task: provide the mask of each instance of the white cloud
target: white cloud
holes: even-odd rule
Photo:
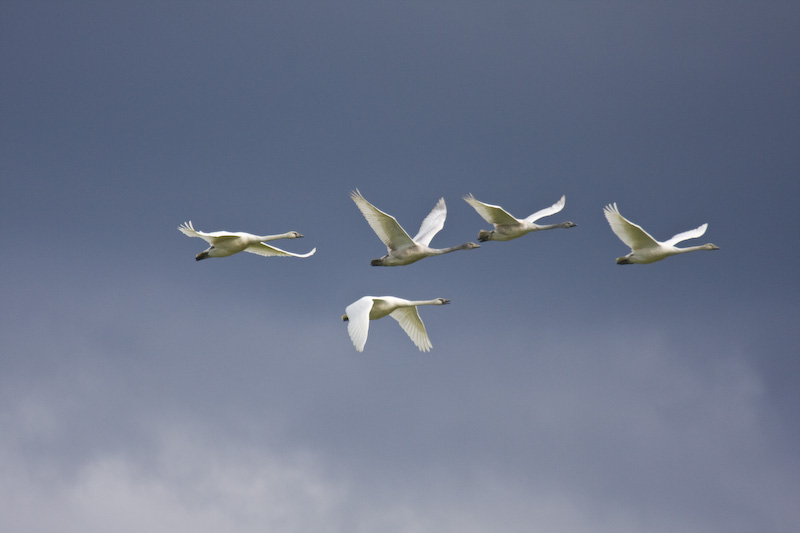
[[[162,435],[153,461],[144,461],[123,450],[91,457],[71,473],[62,472],[55,464],[48,468],[30,464],[30,458],[5,452],[0,457],[0,468],[2,472],[0,530],[18,532],[51,531],[72,532],[168,532],[181,531],[208,532],[231,531],[326,531],[345,494],[345,490],[322,474],[314,459],[306,454],[262,451],[206,441],[208,436],[175,431]]]

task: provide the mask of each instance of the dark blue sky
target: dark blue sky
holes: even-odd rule
[[[792,2],[398,2],[192,2],[11,2],[0,5],[0,227],[8,238],[2,264],[0,423],[0,529],[11,531],[438,531],[791,532],[800,528],[800,442],[798,250],[793,244],[800,147],[800,7]],[[395,268],[370,267],[386,251],[348,196],[355,187],[414,234],[439,197],[445,197],[449,218],[431,245],[442,248],[473,240],[487,224],[460,198],[468,193],[522,217],[566,197],[566,209],[543,222],[574,221],[577,229],[548,231]],[[451,298],[452,306],[421,308],[434,350],[421,354],[391,318],[372,323],[365,353],[356,353],[340,318],[346,305],[367,294],[420,299]],[[689,254],[650,265],[617,266],[613,260],[629,251],[610,230],[601,209],[610,202],[660,240],[708,221],[708,232],[696,243],[713,242],[722,250]],[[176,230],[187,219],[203,231],[302,232],[306,238],[278,245],[294,252],[319,251],[304,261],[241,255],[195,263],[205,244]]]

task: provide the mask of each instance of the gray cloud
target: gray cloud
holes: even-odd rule
[[[187,285],[156,289],[161,301],[158,315],[141,315],[141,308],[112,307],[72,324],[65,338],[39,340],[41,353],[54,352],[50,366],[36,369],[32,361],[23,361],[5,378],[3,420],[10,436],[3,448],[5,527],[53,527],[57,518],[85,531],[101,531],[116,523],[159,530],[187,526],[199,530],[279,528],[292,531],[337,530],[482,530],[499,525],[511,532],[567,524],[575,530],[661,531],[676,530],[746,531],[759,526],[779,531],[793,519],[793,476],[782,467],[788,452],[770,439],[763,381],[736,335],[723,346],[709,333],[676,340],[669,328],[604,320],[568,339],[547,323],[522,330],[515,324],[492,334],[441,340],[432,354],[414,354],[397,328],[375,328],[375,349],[356,355],[341,324],[313,319],[305,323],[305,335],[287,335],[291,320],[265,308],[255,310],[232,299],[220,302],[211,324],[208,308],[183,305],[193,288]],[[142,288],[136,282],[124,289],[105,288],[95,302],[141,300]],[[453,337],[448,321],[428,312],[438,337]],[[57,315],[75,298],[68,294],[50,310]]]

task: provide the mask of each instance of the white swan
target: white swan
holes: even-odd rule
[[[264,256],[289,257],[305,258],[315,254],[316,248],[305,254],[296,254],[268,245],[263,242],[280,239],[293,239],[300,238],[304,236],[294,230],[283,234],[262,236],[241,232],[218,231],[209,233],[195,230],[190,220],[177,227],[181,232],[188,236],[202,238],[212,246],[195,256],[197,261],[211,257],[225,257],[243,251]]]
[[[375,297],[371,296],[365,296],[346,307],[346,313],[342,317],[342,321],[348,321],[348,332],[357,351],[362,352],[367,339],[370,320],[375,320],[389,315],[396,320],[418,348],[425,353],[433,348],[418,312],[417,305],[442,305],[450,303],[449,299],[439,298],[431,300],[417,301],[412,301],[390,296]]]
[[[443,197],[439,200],[433,209],[424,219],[417,235],[412,239],[398,223],[394,217],[383,212],[372,205],[356,190],[351,193],[351,197],[375,233],[387,247],[388,253],[381,258],[372,260],[371,266],[397,266],[410,264],[427,257],[452,252],[458,250],[478,248],[478,244],[470,242],[458,246],[441,249],[429,248],[432,239],[443,227],[446,217],[446,207]]]
[[[531,232],[559,228],[571,228],[577,225],[569,221],[557,224],[545,225],[534,224],[536,220],[559,212],[565,207],[565,195],[558,202],[547,208],[542,209],[523,219],[518,219],[511,215],[500,206],[488,204],[479,201],[470,194],[462,198],[474,208],[483,219],[494,225],[494,230],[490,231],[484,230],[479,231],[478,240],[484,242],[489,240],[506,241],[520,237]]]
[[[683,248],[678,248],[674,245],[688,239],[698,238],[704,234],[709,224],[706,223],[697,228],[680,233],[663,242],[657,241],[642,228],[622,217],[615,203],[607,205],[604,209],[605,216],[611,228],[618,238],[631,248],[631,254],[615,259],[617,264],[647,264],[661,260],[669,256],[699,250],[719,250],[717,246],[710,243],[702,245]]]

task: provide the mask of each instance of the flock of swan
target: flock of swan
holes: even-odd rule
[[[387,248],[387,254],[370,262],[374,266],[398,266],[407,265],[428,257],[481,247],[477,243],[469,242],[456,246],[438,249],[429,247],[432,238],[443,228],[446,217],[446,207],[443,197],[438,201],[430,213],[425,217],[417,234],[412,239],[394,217],[380,210],[366,200],[357,189],[349,194],[372,229]],[[391,296],[364,296],[346,307],[342,320],[348,321],[348,333],[357,351],[362,352],[366,344],[370,320],[376,320],[388,315],[396,320],[420,351],[428,352],[432,345],[418,311],[420,305],[447,305],[451,300],[442,298],[430,300],[408,300]],[[612,230],[621,241],[631,249],[630,253],[616,259],[616,264],[646,264],[658,261],[670,256],[698,250],[719,250],[717,246],[711,243],[678,249],[675,245],[686,240],[698,238],[705,233],[708,223],[678,234],[663,242],[657,241],[642,228],[623,217],[614,203],[604,207],[604,214]],[[305,258],[315,254],[316,248],[304,254],[292,253],[267,244],[273,240],[303,238],[301,233],[294,231],[273,235],[254,235],[249,233],[220,231],[206,233],[195,229],[189,220],[177,227],[186,236],[204,239],[210,246],[195,256],[197,261],[214,257],[226,257],[243,251],[264,256]],[[536,220],[559,213],[565,207],[565,196],[549,207],[540,210],[523,219],[516,218],[499,206],[480,202],[470,194],[462,197],[488,223],[493,225],[493,230],[479,230],[478,241],[508,241],[535,231],[576,227],[571,221],[547,225],[536,224]]]

